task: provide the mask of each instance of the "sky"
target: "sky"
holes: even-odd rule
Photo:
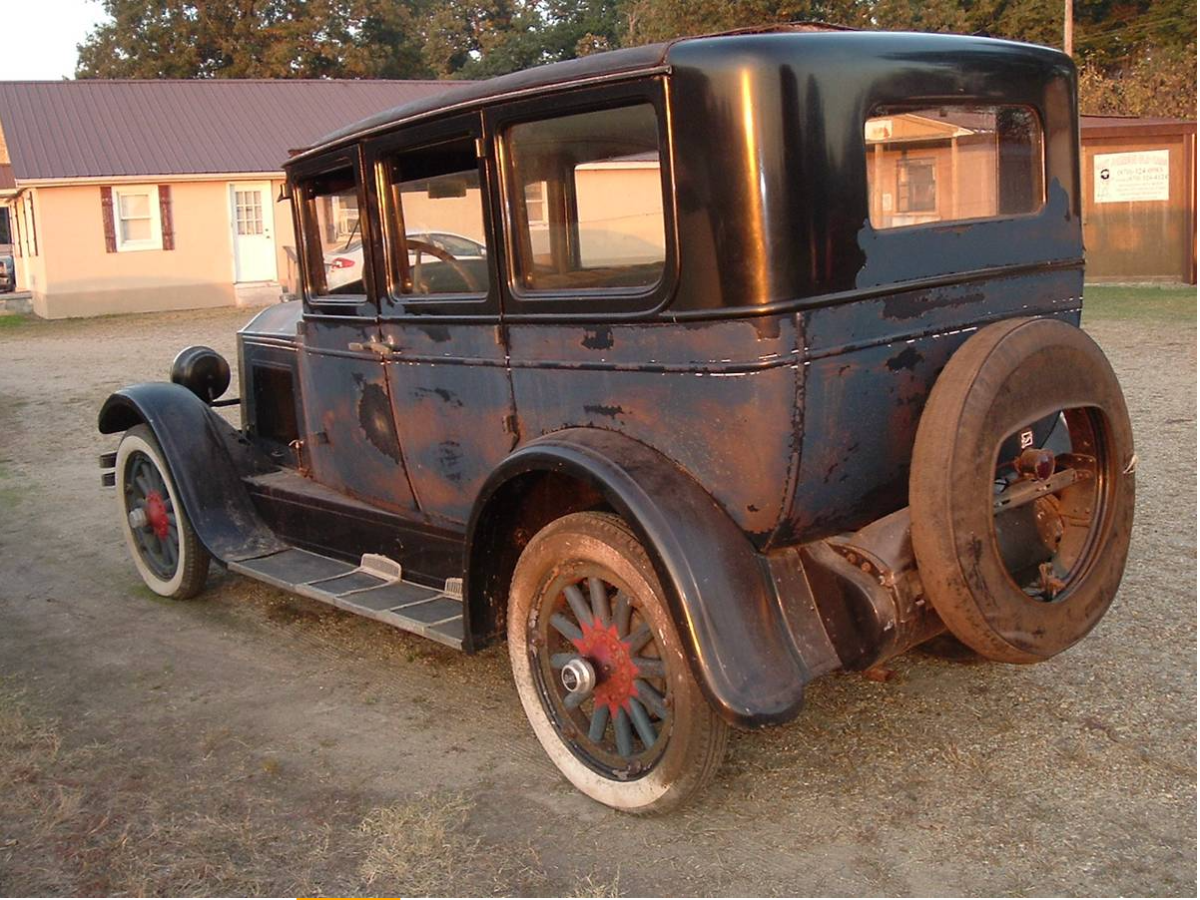
[[[102,4],[96,0],[0,0],[0,34],[3,38],[3,47],[0,51],[0,80],[20,80],[29,79],[54,80],[74,76],[77,54],[76,47],[93,27],[105,18]]]

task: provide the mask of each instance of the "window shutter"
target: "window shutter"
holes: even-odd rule
[[[173,228],[171,193],[171,185],[158,185],[158,191],[160,210],[160,219],[162,239],[162,250],[175,250],[175,238]]]
[[[113,206],[112,189],[108,186],[101,186],[100,189],[106,253],[117,253],[117,245]]]

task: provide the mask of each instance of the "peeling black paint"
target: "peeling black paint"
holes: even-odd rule
[[[912,347],[908,347],[903,351],[887,361],[887,367],[892,371],[910,370],[916,367],[924,358],[922,354]]]
[[[584,348],[594,350],[602,350],[611,349],[614,344],[613,332],[612,327],[604,327],[588,328],[581,344]]]
[[[618,405],[590,404],[586,404],[583,408],[586,413],[613,418],[617,417],[625,412],[622,406]]]
[[[438,461],[443,477],[452,482],[457,482],[461,480],[462,474],[459,468],[462,458],[462,452],[459,442],[452,440],[441,441],[438,447]]]
[[[391,412],[391,405],[385,389],[379,383],[368,383],[362,391],[358,405],[358,418],[363,431],[371,445],[396,463],[401,461],[399,442]],[[356,381],[361,385],[363,380],[356,376]]]
[[[414,397],[419,400],[432,395],[437,397],[446,404],[461,409],[464,405],[462,399],[454,392],[445,388],[434,388],[418,387],[414,392]]]

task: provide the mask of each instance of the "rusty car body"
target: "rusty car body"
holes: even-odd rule
[[[103,433],[151,432],[165,471],[161,490],[133,488],[139,465],[109,453],[102,462],[132,499],[122,508],[136,555],[168,535],[181,507],[204,552],[232,570],[475,652],[510,634],[510,592],[521,557],[537,535],[564,517],[603,514],[617,519],[646,552],[677,638],[652,628],[663,646],[638,663],[616,630],[616,656],[558,654],[550,663],[574,668],[566,689],[537,682],[547,721],[567,748],[555,762],[586,792],[625,810],[662,809],[679,799],[662,793],[621,794],[663,767],[649,745],[683,738],[669,670],[673,643],[718,724],[753,728],[792,720],[812,679],[838,669],[866,669],[945,630],[997,660],[1031,662],[1065,649],[1095,624],[1119,582],[1132,521],[1133,452],[1120,390],[1096,399],[1086,336],[1079,331],[1084,271],[1074,64],[1060,52],[1001,40],[798,27],[688,39],[605,53],[448,90],[332,134],[286,163],[304,275],[303,300],[263,309],[239,334],[241,429],[211,409],[223,387],[219,362],[201,354],[173,383],[135,385],[113,393],[99,415]],[[921,528],[940,529],[944,545],[970,530],[952,506],[937,508],[940,481],[963,466],[954,448],[914,493],[922,413],[952,360],[977,336],[1000,334],[973,365],[993,365],[1020,336],[1051,341],[1055,353],[1031,350],[1006,376],[1024,406],[974,464],[984,474],[964,502],[992,517],[1009,504],[1037,513],[1015,540],[1008,525],[996,524],[993,545],[1011,571],[1012,542],[1026,543],[1020,596],[1059,619],[996,626],[985,604],[947,613],[952,568],[977,597],[980,536],[972,530],[976,567],[924,562]],[[412,232],[469,230],[451,221],[405,221],[417,203],[473,204],[472,224],[487,251],[467,262],[451,256],[414,273]],[[583,210],[609,197],[660,191],[659,241]],[[325,232],[362,242],[363,279],[328,289]],[[620,666],[641,684],[570,723],[582,678],[615,678]],[[618,579],[578,576],[597,629],[627,613]],[[581,174],[638,171],[642,190],[585,193]],[[553,601],[576,612],[570,629],[554,624],[577,648],[591,632],[572,595]],[[970,413],[928,429],[927,444],[949,444]],[[1071,607],[1075,583],[1104,581],[1084,611]],[[971,624],[982,615],[997,634],[993,652]],[[988,147],[983,177],[957,171]],[[534,634],[519,651],[537,668],[539,640]],[[966,181],[992,185],[988,199]]]

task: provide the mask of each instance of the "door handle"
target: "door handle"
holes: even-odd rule
[[[369,340],[362,342],[349,342],[348,349],[355,352],[372,352],[384,356],[391,356],[394,348],[390,345],[380,341]]]

